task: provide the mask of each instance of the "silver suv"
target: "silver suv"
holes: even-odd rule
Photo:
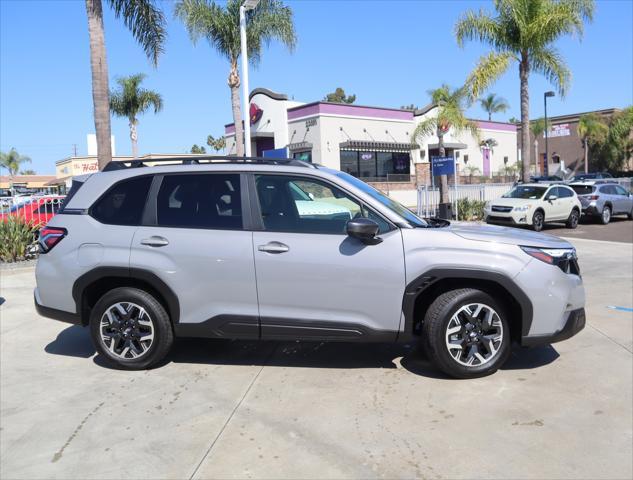
[[[605,225],[609,223],[613,215],[626,215],[629,219],[633,219],[633,194],[620,185],[616,183],[601,181],[588,181],[568,184],[577,194],[582,206],[582,214],[597,218]]]
[[[367,342],[421,342],[434,364],[452,377],[468,378],[494,373],[509,357],[512,341],[528,347],[567,339],[585,327],[584,290],[574,249],[568,242],[552,236],[503,227],[450,225],[446,220],[422,219],[373,188],[348,174],[294,160],[203,158],[195,164],[174,164],[140,168],[140,163],[110,163],[106,171],[77,179],[63,208],[40,233],[41,253],[36,270],[35,304],[40,315],[89,327],[98,352],[119,367],[142,370],[162,361],[176,337]]]

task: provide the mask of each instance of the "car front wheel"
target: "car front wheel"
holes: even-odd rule
[[[422,340],[425,351],[436,366],[445,373],[456,378],[476,378],[494,373],[507,359],[510,353],[510,332],[503,307],[488,294],[476,289],[466,288],[447,292],[436,298],[427,311],[424,320],[422,331],[423,335]]]
[[[173,342],[173,333],[169,317],[163,305],[149,293],[136,288],[120,287],[112,290],[103,295],[92,310],[90,320],[91,336],[96,349],[112,366],[132,370],[146,369],[157,364],[166,356]]]
[[[533,216],[532,225],[533,229],[537,232],[539,232],[543,229],[544,223],[544,216],[543,212],[539,210],[535,212]]]

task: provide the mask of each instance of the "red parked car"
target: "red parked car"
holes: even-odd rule
[[[7,210],[0,212],[0,220],[4,221],[9,217],[19,217],[27,222],[31,222],[36,226],[43,226],[56,214],[61,207],[65,197],[61,196],[43,196],[41,197],[33,197],[15,204]]]

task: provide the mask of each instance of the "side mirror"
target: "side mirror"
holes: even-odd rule
[[[554,195],[550,195],[547,199],[549,201],[553,201],[558,199],[558,196]]]
[[[374,245],[382,242],[382,238],[377,237],[380,227],[375,221],[365,218],[358,218],[347,221],[346,230],[348,236],[355,238],[368,245]]]

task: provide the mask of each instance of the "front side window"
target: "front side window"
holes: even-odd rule
[[[152,176],[142,176],[119,182],[94,204],[91,210],[91,216],[103,224],[132,226],[140,224],[147,196],[152,180]]]
[[[161,226],[188,228],[202,228],[228,230],[237,230],[242,229],[242,216],[240,190],[240,174],[208,174],[194,175],[187,175],[168,175],[164,177],[157,198],[157,224]]]
[[[267,175],[257,175],[256,180],[257,191],[263,223],[266,231],[274,231],[300,233],[333,234],[346,234],[346,223],[353,218],[369,218],[377,222],[380,227],[380,232],[385,232],[391,229],[389,223],[357,201],[337,188],[326,183],[302,177]]]
[[[558,187],[558,192],[559,198],[564,198],[573,197],[573,191],[567,188],[563,187]]]

